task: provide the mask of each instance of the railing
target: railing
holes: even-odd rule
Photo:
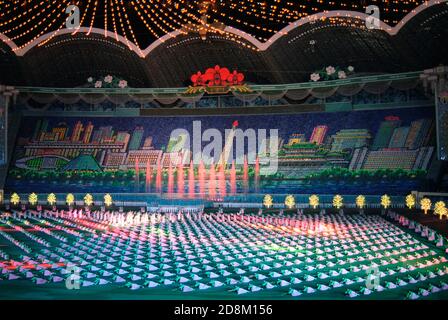
[[[251,89],[256,92],[279,91],[303,89],[326,88],[348,85],[373,83],[391,81],[415,80],[420,78],[421,71],[412,72],[392,74],[366,76],[343,79],[315,82],[309,82],[288,84],[268,85],[250,85]],[[67,94],[116,94],[121,95],[160,94],[169,95],[184,94],[187,88],[186,87],[172,88],[85,88],[63,88],[41,87],[36,87],[20,86],[15,88],[21,93],[36,93]]]
[[[188,193],[181,196],[177,194],[142,193],[110,193],[115,206],[158,206],[175,205],[179,206],[200,205],[204,205],[210,207],[214,204],[232,204],[233,207],[262,207],[264,194],[242,194],[229,196],[219,199],[207,199],[208,195],[193,194],[193,198],[188,198]],[[296,208],[307,208],[309,205],[309,196],[312,194],[294,194]],[[366,208],[380,208],[381,195],[365,195]],[[333,195],[319,194],[319,208],[332,208]],[[405,195],[401,196],[391,195],[392,208],[397,207],[403,207],[405,203]],[[354,206],[357,195],[348,194],[350,195],[342,195],[344,206],[349,208]],[[287,194],[272,194],[274,204],[278,207],[284,207],[284,201]],[[90,193],[93,197],[94,206],[102,206],[105,193]],[[73,193],[76,206],[83,206],[83,199],[86,193]],[[65,205],[66,193],[56,193],[57,205]],[[47,193],[37,193],[40,205],[47,205]],[[28,205],[28,194],[23,193],[19,193],[21,204]],[[4,195],[4,204],[10,204],[10,193]]]

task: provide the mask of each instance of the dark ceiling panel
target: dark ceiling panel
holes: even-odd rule
[[[82,86],[87,83],[86,79],[91,76],[96,77],[104,76],[110,74],[124,78],[128,81],[130,86],[139,87],[151,86],[147,75],[147,71],[143,60],[125,46],[111,38],[107,38],[97,35],[93,35],[87,36],[83,34],[79,34],[75,36],[67,35],[60,36],[41,47],[35,47],[28,52],[21,60],[24,68],[27,72],[28,84],[33,85],[68,87]]]
[[[0,41],[0,84],[19,85],[23,80],[23,76],[20,64],[19,63],[19,59],[11,49],[10,47],[3,42]]]

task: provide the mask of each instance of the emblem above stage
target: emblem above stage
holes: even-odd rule
[[[226,94],[233,91],[237,92],[246,93],[252,92],[252,90],[243,82],[245,78],[244,75],[236,70],[230,72],[228,68],[217,65],[213,68],[209,68],[203,73],[199,71],[191,76],[192,86],[189,86],[186,92],[188,94],[192,94],[205,92],[211,94]]]

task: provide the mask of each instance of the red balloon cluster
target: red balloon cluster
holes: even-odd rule
[[[214,68],[210,68],[203,74],[199,71],[195,74],[191,76],[191,80],[194,86],[218,86],[237,85],[241,85],[244,79],[244,75],[241,73],[239,73],[235,70],[231,73],[228,68],[221,68],[218,64]]]

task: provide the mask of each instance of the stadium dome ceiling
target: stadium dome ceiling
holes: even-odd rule
[[[0,82],[16,85],[69,87],[85,85],[87,77],[111,74],[125,78],[132,87],[163,87],[188,85],[190,74],[217,64],[244,72],[248,81],[256,83],[282,83],[308,81],[310,73],[329,65],[344,67],[352,64],[358,72],[397,72],[421,70],[441,63],[448,64],[448,50],[445,43],[448,33],[448,6],[445,1],[432,1],[419,6],[419,2],[407,2],[396,8],[396,3],[383,9],[381,30],[366,29],[364,12],[332,11],[309,15],[286,25],[278,21],[271,24],[271,32],[251,32],[250,24],[240,30],[241,24],[236,23],[219,30],[217,25],[211,25],[205,35],[201,27],[177,29],[149,40],[144,50],[139,39],[150,38],[144,28],[135,28],[132,39],[129,29],[122,29],[122,34],[111,31],[119,28],[109,27],[107,32],[98,24],[99,10],[95,19],[89,21],[89,14],[85,15],[83,25],[76,33],[68,29],[48,28],[48,32],[33,36],[33,27],[29,33],[22,35],[16,32],[21,28],[19,20],[34,10],[31,4],[37,1],[24,1],[31,6],[13,22],[7,23],[11,8],[0,20],[0,76]],[[208,9],[208,21],[217,21],[216,4]],[[129,1],[136,5],[150,4],[163,6],[167,4],[149,1]],[[279,14],[277,18],[287,16],[290,23],[294,15]],[[106,21],[114,21],[108,12]],[[339,3],[341,8],[348,8],[343,3]],[[350,5],[350,9],[362,9]],[[130,13],[127,19],[134,21]],[[277,13],[286,11],[277,8]],[[187,0],[179,2],[188,5]],[[86,6],[90,1],[82,1]],[[303,13],[311,14],[314,10]],[[328,8],[322,5],[321,10]]]

